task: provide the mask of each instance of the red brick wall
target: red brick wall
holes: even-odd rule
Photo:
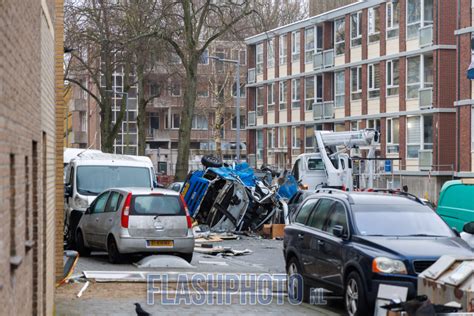
[[[399,48],[400,52],[402,52],[406,51],[406,0],[400,0],[399,3],[399,8],[400,12],[399,19]]]
[[[452,50],[439,50],[434,52],[434,80],[437,84],[434,93],[433,100],[435,107],[452,108],[456,97],[456,52]]]
[[[449,165],[454,163],[456,155],[455,148],[455,144],[452,140],[457,138],[457,133],[455,128],[451,128],[456,125],[456,117],[454,113],[441,113],[434,116],[434,134],[439,136],[436,138],[438,142],[434,144],[435,147],[433,151],[434,153],[438,153],[438,157],[434,156],[434,164],[441,165]],[[443,166],[438,169],[444,171],[452,171],[451,167]],[[470,156],[468,160],[470,163]]]
[[[455,41],[456,43],[454,32],[456,28],[457,5],[456,4],[457,0],[441,0],[433,2],[435,7],[439,4],[440,9],[439,14],[434,16],[435,24],[437,26],[437,30],[434,30],[434,43],[442,45],[455,45]],[[470,8],[470,0],[460,0],[464,2],[462,15],[468,15],[468,19],[470,20],[470,10],[467,8]],[[436,21],[440,18],[437,24]]]

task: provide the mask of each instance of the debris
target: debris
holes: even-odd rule
[[[208,244],[204,243],[200,245],[202,248],[213,248],[213,244]]]
[[[89,283],[91,282],[87,281],[78,293],[77,296],[79,298],[81,297],[84,292],[88,287],[91,284]]]
[[[208,238],[211,232],[209,226],[205,225],[197,225],[193,227],[193,233],[195,238]]]
[[[238,256],[243,255],[250,254],[253,252],[252,251],[248,249],[242,250],[235,250],[229,247],[222,247],[218,246],[220,247],[207,248],[203,247],[195,247],[194,251],[200,253],[211,255],[216,255],[220,254],[223,256]]]
[[[139,268],[195,268],[181,257],[169,255],[152,255],[147,257],[146,257],[133,265]]]
[[[68,280],[72,275],[74,271],[74,269],[78,261],[79,257],[79,255],[77,251],[70,250],[66,250],[65,252],[64,250],[64,258],[65,262],[64,266],[63,279],[56,284],[56,288],[63,284],[67,282]]]

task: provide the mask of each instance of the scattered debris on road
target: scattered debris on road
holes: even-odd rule
[[[90,281],[87,281],[78,293],[77,296],[79,299],[85,291],[89,286],[90,285]]]
[[[185,260],[177,256],[167,255],[150,255],[133,264],[138,268],[196,268],[193,266]]]

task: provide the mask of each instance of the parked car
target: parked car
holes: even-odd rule
[[[460,232],[462,231],[465,224],[474,220],[474,179],[464,179],[460,180],[454,180],[445,182],[441,189],[438,203],[437,212],[446,222],[450,227],[454,227]]]
[[[184,184],[184,182],[174,182],[169,185],[168,186],[167,188],[174,191],[179,192],[181,192],[181,190]]]
[[[433,264],[440,257],[447,254],[473,256],[472,250],[442,219],[419,199],[406,193],[394,192],[388,193],[347,192],[331,189],[323,189],[307,198],[298,209],[293,222],[285,228],[284,239],[284,254],[288,276],[299,273],[304,279],[303,297],[307,298],[310,287],[322,287],[343,296],[348,315],[368,315],[373,308],[379,285],[386,284],[407,287],[409,299],[417,294],[417,275]]]
[[[146,253],[175,253],[191,263],[194,247],[194,236],[192,230],[192,221],[188,213],[187,207],[182,197],[177,192],[164,189],[127,188],[118,188],[104,191],[95,199],[80,220],[76,233],[76,243],[79,253],[83,256],[89,256],[91,249],[107,250],[109,261],[113,263],[119,263],[125,254]]]

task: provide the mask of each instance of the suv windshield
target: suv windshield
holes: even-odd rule
[[[186,215],[185,211],[180,202],[179,196],[163,195],[141,195],[137,196],[133,196],[131,204],[131,215],[164,215],[168,216],[179,215]]]
[[[77,190],[79,194],[86,195],[97,195],[104,190],[115,187],[144,187],[151,188],[150,172],[148,168],[144,167],[111,166],[79,166],[77,169]]]
[[[436,213],[427,206],[417,205],[398,205],[386,204],[382,205],[370,204],[361,205],[360,203],[352,206],[355,223],[360,235],[367,236],[434,236],[451,237],[454,235],[452,231]]]

